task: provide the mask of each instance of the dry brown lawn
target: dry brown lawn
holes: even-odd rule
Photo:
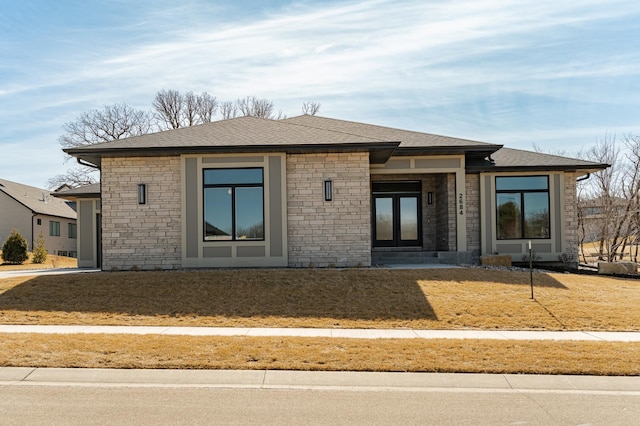
[[[48,254],[47,257],[47,261],[41,264],[32,263],[32,253],[29,253],[29,259],[22,264],[14,264],[0,263],[0,271],[13,271],[17,270],[40,269],[67,268],[77,268],[77,259],[73,258]],[[0,261],[1,263],[1,256]]]
[[[160,335],[76,335],[0,334],[0,366],[114,368],[243,369],[289,369],[293,370],[439,372],[621,375],[640,375],[640,343],[529,341],[441,340],[406,339],[396,340],[379,339],[373,340],[326,338],[232,337],[164,336]]]
[[[535,301],[530,300],[529,273],[475,269],[386,270],[382,269],[324,270],[217,270],[192,272],[120,272],[0,279],[0,324],[75,324],[291,327],[416,328],[459,329],[640,330],[640,281],[596,276],[535,273]],[[378,340],[276,337],[212,337],[144,335],[78,335],[0,334],[0,366],[124,368],[265,369],[522,373],[567,374],[640,375],[640,343],[588,342],[383,339]]]
[[[530,300],[529,273],[470,268],[409,270],[363,269],[335,270],[330,269],[226,270],[163,272],[118,272],[0,279],[0,324],[70,324],[265,327],[391,328],[457,329],[626,330],[640,330],[640,280],[569,274],[534,273],[535,301]]]

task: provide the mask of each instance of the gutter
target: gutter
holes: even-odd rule
[[[77,163],[83,166],[84,166],[97,169],[98,170],[100,170],[100,167],[86,161],[79,157],[77,159]]]

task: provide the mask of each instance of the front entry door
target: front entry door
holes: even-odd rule
[[[421,246],[421,205],[420,182],[404,182],[382,183],[375,182],[373,186],[373,233],[374,237],[373,246],[379,247]]]

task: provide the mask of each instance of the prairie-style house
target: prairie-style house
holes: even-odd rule
[[[101,170],[101,186],[65,192],[63,196],[77,201],[79,228],[79,265],[107,270],[230,267],[344,267],[406,262],[477,263],[481,255],[504,254],[517,262],[527,255],[529,240],[538,261],[577,263],[578,245],[576,203],[576,180],[603,168],[604,164],[509,148],[494,144],[315,116],[305,115],[281,120],[242,117],[66,150],[71,155]]]

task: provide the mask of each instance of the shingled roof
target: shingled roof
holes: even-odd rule
[[[67,199],[90,198],[100,198],[101,188],[100,183],[96,183],[82,186],[77,188],[66,189],[51,193],[55,197]]]
[[[512,170],[525,168],[544,170],[600,170],[608,165],[527,151],[510,149],[496,144],[355,122],[308,115],[304,115],[281,120],[272,120],[246,116],[108,142],[64,150],[68,153],[99,167],[102,155],[117,156],[147,156],[210,153],[253,152],[369,152],[371,163],[385,163],[390,156],[461,154],[466,155],[467,171],[496,170]]]
[[[489,158],[468,162],[466,166],[467,171],[520,171],[524,170],[537,171],[562,170],[582,170],[586,172],[594,172],[609,167],[609,165],[561,156],[509,148],[502,148],[493,154]]]
[[[0,191],[4,193],[33,212],[39,214],[72,219],[76,219],[77,214],[65,201],[52,197],[50,192],[42,189],[17,183],[0,178]]]
[[[162,155],[183,153],[222,152],[278,152],[321,151],[325,152],[356,151],[367,151],[372,153],[372,161],[385,161],[401,141],[371,137],[332,130],[299,125],[281,120],[273,120],[247,116],[218,121],[193,126],[75,148],[64,149],[68,153],[99,166],[101,155]]]
[[[497,150],[502,145],[496,145],[483,142],[414,131],[405,130],[350,121],[307,115],[303,115],[282,120],[288,123],[293,123],[315,128],[332,130],[350,134],[367,136],[371,138],[392,141],[400,141],[400,143],[398,151],[414,148],[450,148],[457,147],[470,149],[477,148]]]

